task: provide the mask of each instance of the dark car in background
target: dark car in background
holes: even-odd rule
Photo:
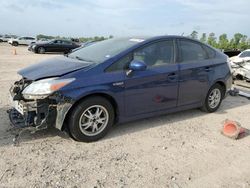
[[[215,112],[219,107],[223,99],[231,88],[232,78],[228,57],[220,51],[198,41],[178,36],[162,36],[149,38],[116,38],[102,41],[80,49],[65,56],[60,56],[26,68],[18,72],[23,78],[16,82],[10,90],[13,100],[14,108],[9,112],[11,122],[18,127],[33,127],[41,129],[47,126],[53,126],[61,130],[68,130],[74,139],[87,142],[95,141],[103,137],[115,123],[120,123],[193,108],[200,108],[207,112]]]
[[[43,42],[39,42],[32,44],[28,47],[28,50],[35,52],[33,53],[38,53],[42,54],[48,52],[56,52],[65,53],[65,54],[70,52],[74,49],[80,47],[80,45],[72,41],[59,39],[55,39],[47,42],[48,41]]]

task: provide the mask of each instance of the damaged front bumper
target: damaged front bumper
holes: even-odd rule
[[[245,62],[244,60],[243,62],[237,63],[233,63],[232,65],[233,73],[233,77],[236,79],[240,79],[240,80],[242,79],[248,81],[250,81],[250,62],[248,61]]]
[[[21,128],[30,127],[34,127],[38,129],[44,129],[50,126],[53,126],[62,131],[65,118],[69,110],[72,106],[74,101],[69,98],[64,96],[58,92],[54,93],[54,94],[42,99],[28,100],[24,99],[22,95],[23,89],[30,83],[23,79],[15,83],[14,86],[12,86],[10,90],[11,100],[13,108],[8,111],[10,120],[12,124],[16,127]]]

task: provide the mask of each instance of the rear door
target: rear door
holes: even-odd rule
[[[180,71],[179,74],[179,87],[178,106],[197,104],[201,104],[206,96],[208,89],[209,85],[209,81],[212,76],[214,71],[214,67],[212,64],[211,59],[209,59],[209,55],[201,43],[186,39],[178,39],[178,55],[179,53],[178,59]]]

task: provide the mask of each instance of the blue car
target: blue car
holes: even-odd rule
[[[215,49],[198,41],[179,36],[161,36],[159,37],[146,37],[116,38],[102,41],[78,50],[67,55],[50,59],[21,70],[17,72],[22,76],[21,80],[15,82],[10,91],[14,108],[9,110],[10,121],[17,127],[25,128],[33,126],[36,130],[43,129],[49,126],[54,126],[60,130],[67,130],[75,140],[87,142],[95,141],[105,136],[114,124],[170,113],[193,108],[200,108],[207,112],[215,112],[230,89],[232,82],[232,76],[227,56]]]

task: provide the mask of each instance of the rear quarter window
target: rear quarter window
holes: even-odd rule
[[[212,59],[215,58],[216,53],[215,50],[214,50],[211,48],[205,45],[203,45],[203,47],[207,53],[208,57],[208,59]]]

